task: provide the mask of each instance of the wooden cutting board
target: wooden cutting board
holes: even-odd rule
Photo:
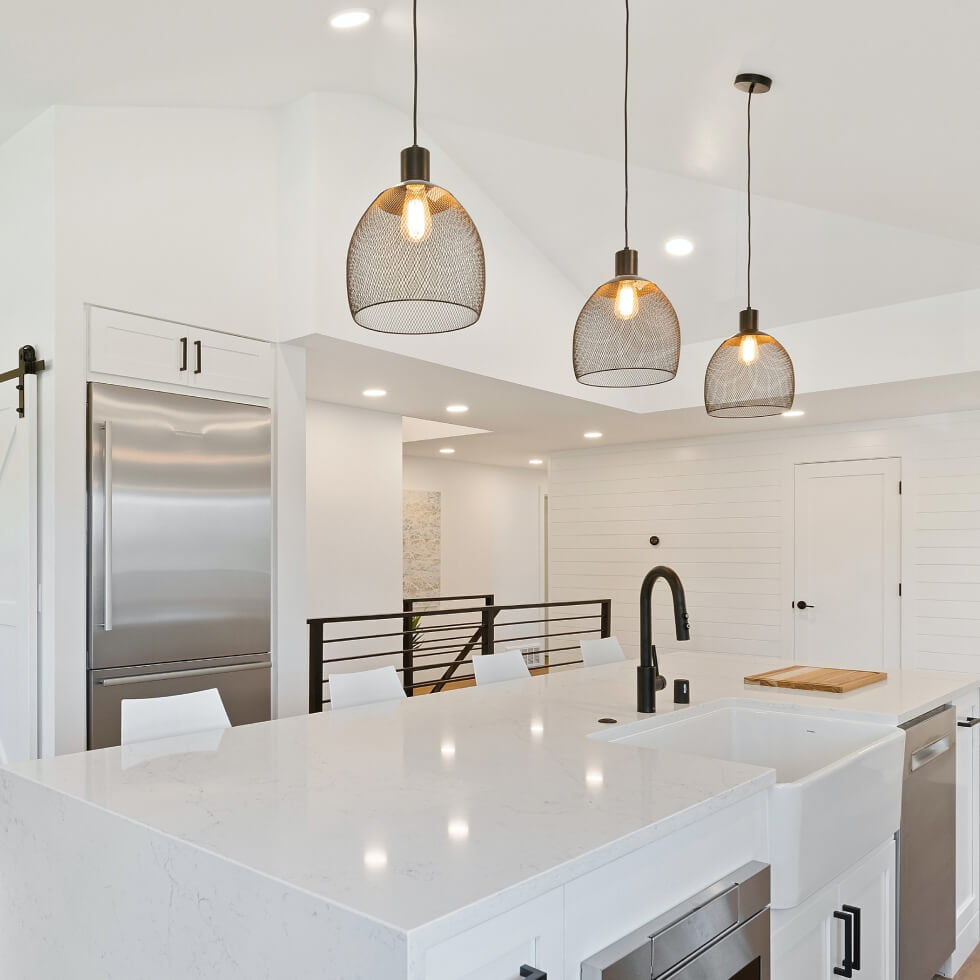
[[[744,677],[746,683],[765,686],[835,693],[843,693],[887,679],[887,673],[882,672],[800,666],[792,666]]]

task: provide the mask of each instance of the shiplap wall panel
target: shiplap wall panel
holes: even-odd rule
[[[674,566],[684,581],[692,624],[690,649],[784,657],[793,655],[793,542],[794,470],[797,463],[888,457],[901,458],[904,489],[902,508],[903,601],[902,660],[905,667],[980,671],[980,413],[973,412],[857,425],[790,429],[785,433],[747,434],[734,430],[719,437],[591,449],[553,456],[550,477],[550,598],[612,598],[614,630],[634,656],[638,642],[638,591],[643,574],[656,563]],[[655,638],[660,649],[676,649],[667,588],[659,584],[655,596]],[[648,545],[652,533],[661,537],[659,548]]]

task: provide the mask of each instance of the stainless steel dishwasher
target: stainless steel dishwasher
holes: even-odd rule
[[[904,725],[906,733],[906,747],[900,830],[898,836],[898,980],[931,980],[954,950],[956,939],[955,878],[956,865],[955,842],[955,752],[956,724],[954,707],[945,705]]]
[[[582,963],[580,980],[686,980],[770,980],[770,870],[767,864],[752,862],[695,895],[674,909],[623,937]]]

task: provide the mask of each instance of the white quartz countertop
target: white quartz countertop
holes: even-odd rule
[[[635,663],[630,662],[336,712],[293,718],[219,732],[55,758],[15,767],[9,772],[179,839],[407,933],[466,908],[492,914],[494,904],[524,901],[768,787],[776,778],[771,770],[591,739],[605,716],[626,724],[644,717],[635,713]],[[691,678],[694,704],[729,697],[746,697],[802,710],[842,710],[849,716],[898,724],[980,686],[980,677],[918,672],[897,673],[881,684],[842,696],[746,687],[742,675],[776,666],[772,661],[726,655],[673,654],[661,658],[664,674]],[[659,693],[660,711],[674,710],[669,690]]]

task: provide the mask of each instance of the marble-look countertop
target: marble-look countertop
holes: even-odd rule
[[[776,778],[771,770],[597,740],[586,736],[607,728],[598,719],[612,717],[622,724],[646,718],[635,713],[635,663],[629,662],[407,700],[39,761],[5,771],[4,778],[25,779],[219,856],[407,934],[463,909],[487,911],[534,897],[768,787]],[[884,683],[845,695],[822,695],[747,687],[742,675],[776,665],[772,661],[726,655],[673,654],[661,658],[664,674],[691,678],[694,704],[735,695],[803,710],[843,710],[850,716],[898,724],[979,686],[980,679],[964,675],[916,672],[898,673]],[[675,710],[667,690],[659,695],[660,711]]]

